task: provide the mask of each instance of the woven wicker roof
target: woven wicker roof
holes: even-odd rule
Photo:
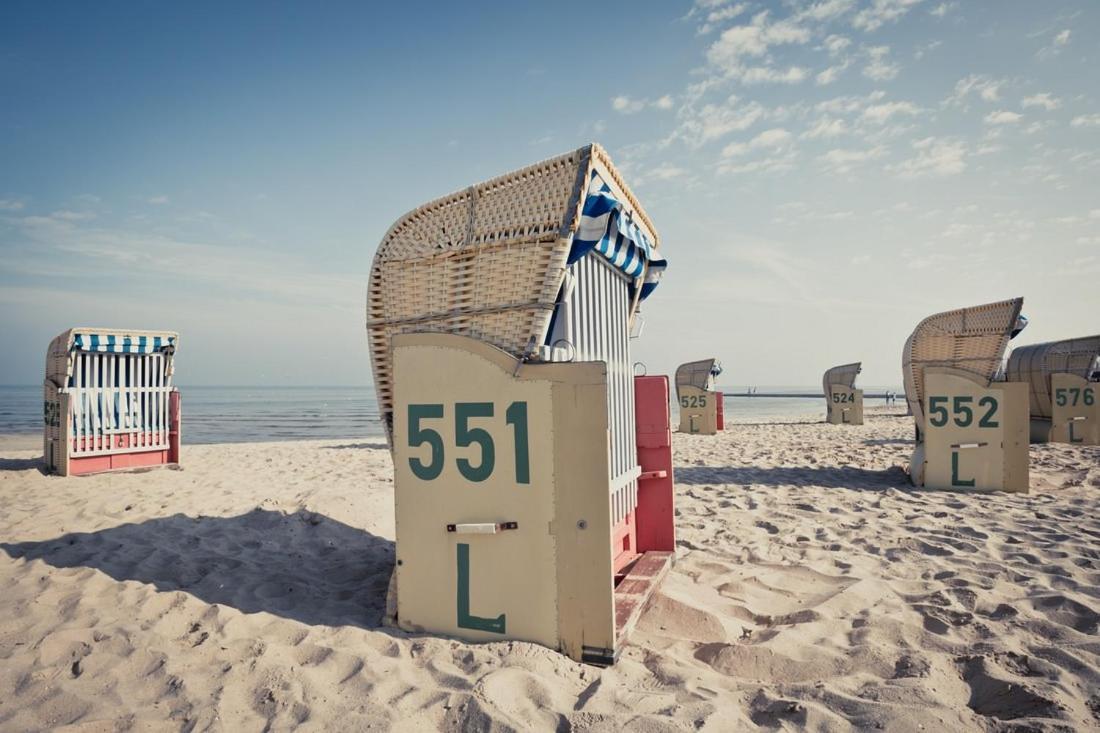
[[[374,380],[381,412],[388,431],[392,409],[390,339],[398,333],[431,331],[466,335],[492,344],[517,357],[523,357],[532,343],[542,343],[565,273],[570,244],[580,216],[583,196],[592,173],[596,171],[651,242],[659,246],[659,237],[649,218],[600,145],[590,145],[437,198],[400,217],[385,234],[374,257],[368,289],[367,320]]]
[[[987,382],[992,381],[1001,367],[1003,356],[1012,332],[1017,324],[1024,298],[1014,299],[949,311],[931,316],[921,321],[906,341],[903,351],[903,377],[907,401],[918,426],[923,425],[923,370],[930,366],[950,367],[969,372],[979,379]]]
[[[1051,418],[1052,413],[1050,376],[1055,373],[1070,373],[1088,380],[1100,366],[1100,335],[1029,345],[1016,348],[1010,354],[1005,375],[1009,381],[1029,383],[1030,412],[1033,417]]]

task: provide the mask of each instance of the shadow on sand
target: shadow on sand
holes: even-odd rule
[[[37,469],[42,474],[46,474],[44,459],[40,456],[33,458],[0,458],[0,471],[21,471],[33,469]]]
[[[811,486],[816,487],[883,490],[890,489],[911,490],[912,486],[906,473],[900,467],[893,467],[883,470],[874,470],[851,467],[820,466],[758,468],[749,466],[739,467],[726,467],[678,466],[675,470],[675,482],[679,484],[699,485],[728,484],[757,484],[769,486]]]
[[[72,533],[40,542],[0,542],[0,548],[13,558],[42,561],[57,568],[93,567],[120,581],[129,580],[150,584],[160,591],[184,591],[208,603],[229,606],[246,613],[265,612],[313,625],[379,627],[384,610],[386,593],[394,559],[394,542],[319,514],[304,512],[290,514],[260,509],[235,517],[191,517],[180,514],[86,533]]]

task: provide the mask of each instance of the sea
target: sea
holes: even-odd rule
[[[188,444],[233,443],[271,441],[345,439],[354,441],[383,437],[383,430],[373,388],[369,386],[345,387],[287,387],[193,386],[181,385],[183,416],[183,443]],[[725,420],[730,423],[759,423],[821,420],[825,414],[824,397],[739,397],[749,390],[743,386],[723,386]],[[42,430],[43,408],[41,386],[0,386],[0,434],[32,434]],[[760,393],[815,394],[821,387],[761,387],[754,388]],[[867,394],[884,392],[887,388],[864,388]],[[677,406],[673,400],[673,425],[678,421]],[[866,399],[866,405],[884,404],[882,400]],[[902,395],[900,388],[888,388]]]

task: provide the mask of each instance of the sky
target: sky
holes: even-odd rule
[[[370,259],[388,227],[405,212],[433,198],[594,141],[604,145],[658,228],[669,270],[645,307],[646,327],[633,352],[651,373],[671,373],[679,362],[714,356],[723,360],[728,385],[814,385],[831,365],[862,360],[861,385],[899,386],[902,343],[921,318],[945,310],[1023,295],[1030,324],[1014,345],[1100,332],[1100,2],[881,0],[490,3],[132,4],[9,2],[0,12],[0,384],[40,384],[46,345],[60,331],[77,325],[178,330],[177,378],[181,385],[366,385],[371,382],[364,313]]]

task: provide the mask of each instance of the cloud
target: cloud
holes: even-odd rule
[[[731,20],[743,14],[748,8],[747,3],[738,3],[724,7],[720,7],[713,10],[708,13],[703,24],[699,26],[697,33],[700,35],[706,35],[716,29],[716,27],[726,21]]]
[[[669,138],[682,140],[690,147],[696,147],[721,138],[733,132],[747,129],[766,116],[766,109],[756,101],[743,104],[737,95],[732,95],[720,104],[707,104],[698,109],[688,108],[681,110],[681,122]]]
[[[770,48],[775,46],[804,44],[810,40],[811,34],[807,28],[790,19],[770,23],[768,10],[754,16],[749,24],[739,25],[726,29],[708,49],[706,55],[709,63],[727,77],[738,79],[751,83],[775,82],[794,83],[801,81],[807,76],[807,72],[799,67],[792,66],[785,70],[775,69],[769,64],[748,64],[749,59],[759,59],[766,56]]]
[[[888,102],[867,107],[862,114],[862,118],[872,123],[881,125],[884,124],[896,115],[905,115],[914,116],[921,112],[920,108],[910,102],[904,101],[899,102]]]
[[[618,112],[625,114],[632,114],[640,111],[645,108],[646,104],[645,100],[636,100],[624,95],[613,97],[611,103],[613,109]]]
[[[792,66],[784,70],[763,66],[745,68],[741,75],[741,80],[747,84],[774,83],[794,84],[802,81],[808,76],[808,71],[802,67]]]
[[[856,14],[853,20],[853,26],[867,32],[874,31],[888,23],[895,22],[923,0],[872,0],[871,4]]]
[[[1080,115],[1073,118],[1070,123],[1072,127],[1078,128],[1087,127],[1100,127],[1100,113],[1094,114]]]
[[[22,210],[24,207],[24,201],[13,199],[0,199],[0,211],[6,211],[13,212]]]
[[[985,116],[984,121],[988,124],[996,125],[1015,124],[1022,118],[1021,114],[1007,110],[997,110]]]
[[[1021,102],[1022,107],[1026,108],[1035,107],[1041,107],[1048,111],[1058,109],[1061,105],[1061,100],[1053,97],[1048,93],[1040,93],[1031,96],[1025,97]]]
[[[722,150],[722,156],[726,158],[740,156],[757,149],[778,149],[786,146],[792,138],[791,134],[786,130],[781,128],[773,128],[759,133],[746,143],[731,143]]]
[[[148,203],[152,205],[161,205],[165,204],[169,202],[169,197],[162,195],[158,195],[148,199]]]
[[[840,73],[844,71],[849,64],[846,62],[842,64],[829,67],[818,73],[815,78],[816,85],[824,86],[832,83],[836,81]]]
[[[958,3],[954,2],[943,2],[938,5],[929,11],[929,14],[933,16],[941,19],[956,8],[958,7]]]
[[[846,123],[843,119],[823,116],[816,120],[812,127],[802,133],[801,137],[808,139],[831,138],[845,134],[849,131]]]
[[[637,99],[622,94],[611,99],[612,110],[624,114],[634,114],[648,107],[664,110],[668,110],[673,108],[674,104],[673,98],[669,95],[665,95],[655,100],[651,101],[645,98]]]
[[[1000,89],[1005,84],[1004,80],[997,80],[985,75],[970,75],[956,82],[953,94],[947,99],[946,103],[958,105],[964,105],[971,95],[976,95],[982,100],[988,102],[998,101],[1000,97]]]
[[[1044,47],[1039,50],[1036,55],[1041,61],[1059,55],[1064,48],[1069,44],[1071,37],[1071,31],[1068,29],[1064,29],[1054,35],[1051,41],[1050,45]]]
[[[720,174],[760,173],[785,171],[793,169],[796,156],[793,152],[788,152],[782,155],[767,157],[742,163],[724,162],[718,166],[717,171]]]
[[[855,6],[855,0],[821,0],[805,8],[796,14],[796,19],[800,21],[807,20],[821,23],[833,20],[849,12]]]
[[[928,177],[944,177],[959,174],[965,170],[967,150],[966,146],[962,141],[930,137],[912,142],[917,154],[912,158],[902,162],[894,168],[902,178],[909,179]]]
[[[858,165],[883,157],[887,150],[882,146],[878,146],[868,149],[831,149],[817,159],[828,168],[840,173],[848,172]]]
[[[890,80],[896,77],[900,69],[898,65],[890,62],[886,59],[890,51],[889,46],[878,46],[868,49],[869,61],[863,71],[864,76],[876,81],[883,81]]]
[[[831,56],[835,56],[847,49],[852,44],[849,38],[837,35],[830,35],[824,40],[823,45]]]

